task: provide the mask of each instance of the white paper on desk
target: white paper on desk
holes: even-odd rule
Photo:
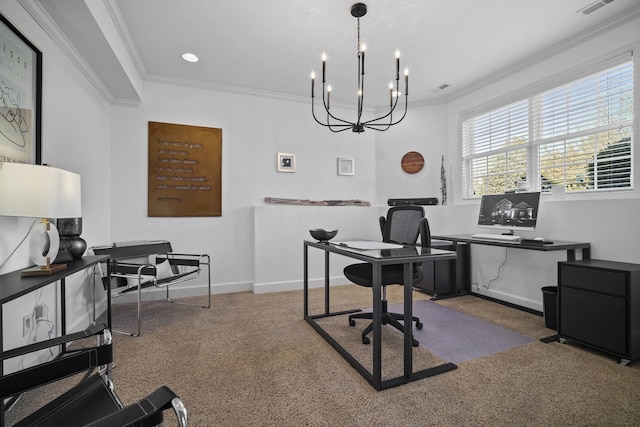
[[[365,250],[369,250],[392,249],[403,248],[403,245],[382,242],[372,241],[337,241],[334,243],[340,246],[344,246],[355,249]]]

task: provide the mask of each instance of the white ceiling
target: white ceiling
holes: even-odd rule
[[[349,14],[353,0],[96,0],[21,0],[32,7],[31,12],[52,27],[80,58],[79,62],[89,67],[113,99],[140,101],[141,93],[136,88],[136,79],[156,80],[228,90],[262,92],[303,99],[310,96],[310,71],[321,74],[321,52],[327,52],[327,78],[333,87],[332,100],[352,105],[355,101],[356,71],[356,19]],[[360,19],[362,41],[366,42],[366,102],[371,107],[388,103],[388,84],[395,74],[394,50],[401,50],[401,67],[410,69],[409,101],[434,102],[449,99],[500,76],[505,70],[512,70],[579,41],[602,29],[640,14],[640,0],[617,0],[589,15],[577,12],[595,0],[365,0],[369,13]],[[187,51],[195,52],[201,60],[194,64],[183,61],[180,54]],[[433,89],[445,82],[450,88],[433,93]],[[321,91],[317,80],[316,92]]]

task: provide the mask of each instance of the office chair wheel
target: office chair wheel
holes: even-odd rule
[[[422,330],[423,328],[423,324],[420,322],[416,322],[416,324],[415,325],[418,330]]]
[[[362,337],[362,343],[366,345],[370,344],[370,339],[367,337]]]
[[[413,339],[412,343],[413,347],[419,347],[419,342],[417,340]]]
[[[353,327],[353,326],[357,325],[356,324],[355,320],[351,319],[349,319],[349,325]]]

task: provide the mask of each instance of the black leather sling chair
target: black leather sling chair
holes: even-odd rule
[[[76,385],[71,387],[45,405],[16,423],[14,427],[58,426],[73,427],[87,426],[96,427],[113,427],[128,426],[147,427],[160,425],[164,418],[163,414],[165,410],[173,408],[180,427],[188,426],[187,411],[178,396],[165,386],[159,388],[141,400],[125,407],[116,394],[114,385],[111,378],[112,346],[111,333],[105,324],[94,324],[85,330],[10,350],[1,353],[1,364],[5,360],[54,346],[65,346],[72,341],[77,344],[85,340],[97,340],[98,345],[74,350],[67,350],[58,357],[49,362],[0,376],[0,404],[4,405],[0,413],[0,425],[4,425],[6,408],[5,399],[16,401],[16,396],[45,385],[77,374],[83,377]]]
[[[147,289],[164,289],[166,293],[166,301],[177,304],[190,305],[205,308],[211,308],[211,283],[210,258],[208,254],[190,254],[173,252],[171,242],[164,240],[152,240],[150,241],[140,241],[118,242],[110,244],[90,247],[89,251],[97,255],[109,255],[111,260],[110,282],[108,284],[106,271],[100,268],[104,288],[110,285],[112,299],[135,293],[137,297],[137,323],[135,331],[127,331],[115,329],[112,331],[139,337],[141,330],[141,306],[143,291]],[[169,293],[170,289],[173,285],[200,278],[202,272],[207,286],[208,298],[206,305],[188,303],[172,300]]]

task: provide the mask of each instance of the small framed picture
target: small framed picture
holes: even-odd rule
[[[353,176],[354,174],[354,161],[352,158],[344,157],[339,157],[337,160],[337,171],[338,175],[342,175]]]
[[[290,173],[295,172],[295,154],[287,153],[277,153],[277,172],[288,172]]]

